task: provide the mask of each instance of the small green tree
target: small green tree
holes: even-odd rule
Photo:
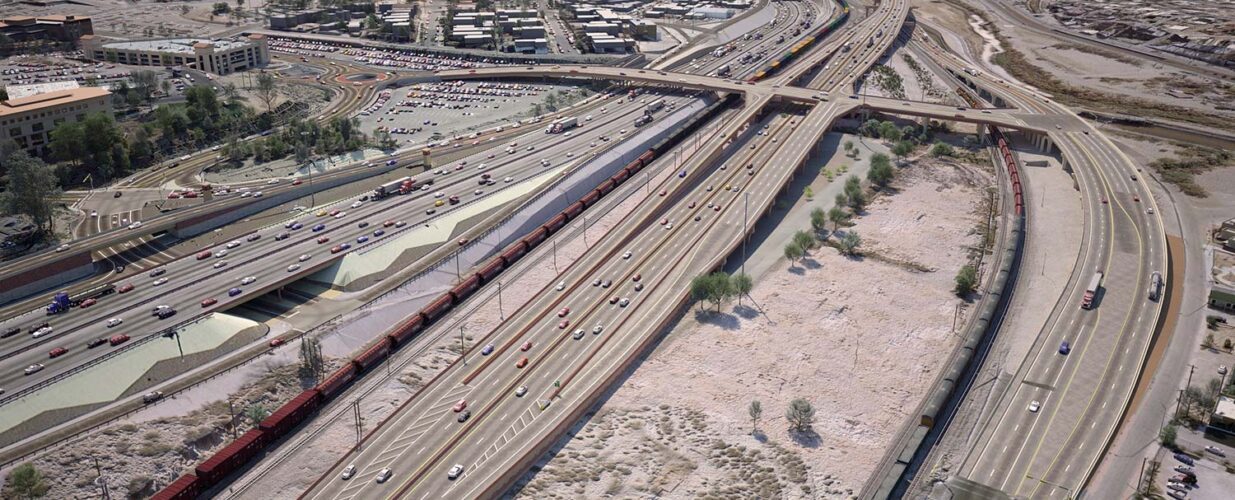
[[[707,275],[700,275],[695,277],[691,280],[690,287],[690,293],[692,300],[697,301],[702,311],[703,303],[711,297],[710,286]]]
[[[913,143],[905,140],[898,141],[891,149],[891,152],[899,158],[903,158],[912,153],[915,147]]]
[[[1160,430],[1159,438],[1162,445],[1167,448],[1173,450],[1177,448],[1177,427],[1173,424],[1168,424]]]
[[[876,154],[871,157],[870,162],[870,167],[867,174],[868,179],[871,183],[880,188],[886,187],[891,181],[895,174],[895,170],[891,163],[891,161],[885,154]]]
[[[788,242],[784,249],[784,254],[790,261],[792,266],[797,260],[805,255],[805,250],[795,242]]]
[[[27,462],[16,467],[9,474],[6,489],[9,493],[6,497],[10,495],[14,498],[32,499],[47,496],[50,486],[40,472],[31,463]]]
[[[950,157],[954,155],[954,149],[948,144],[941,142],[936,142],[931,148],[929,154],[934,157],[943,157],[945,156]]]
[[[808,200],[814,199],[813,198],[814,194],[812,189],[811,186],[805,186],[803,190],[803,196]]]
[[[807,431],[812,425],[815,413],[813,406],[806,400],[802,398],[797,398],[790,402],[789,406],[786,412],[786,418],[790,424],[792,429],[799,432]]]
[[[977,284],[977,272],[973,265],[965,264],[958,272],[955,278],[955,290],[956,295],[963,298],[974,292]]]
[[[742,296],[749,296],[749,294],[753,288],[753,280],[748,274],[739,273],[732,276],[730,279],[731,286],[733,294],[737,296],[740,305]]]
[[[246,409],[245,414],[246,418],[248,418],[253,425],[257,425],[264,419],[270,415],[270,411],[266,409],[263,405],[252,405]]]
[[[1215,345],[1215,339],[1213,333],[1208,333],[1205,337],[1203,341],[1202,346],[1207,349],[1214,349]]]
[[[818,234],[826,228],[827,218],[827,214],[823,208],[819,207],[814,207],[810,214],[810,218],[812,229]]]
[[[866,203],[866,195],[862,188],[860,179],[855,175],[851,175],[845,179],[844,194],[848,202],[848,206],[856,212],[862,210]],[[840,201],[839,196],[837,201]]]
[[[734,288],[729,277],[726,273],[718,271],[708,275],[709,289],[710,294],[709,298],[716,306],[719,312],[721,303],[734,295]]]
[[[837,231],[840,223],[844,222],[849,218],[849,214],[844,210],[843,206],[833,206],[828,212],[828,219],[833,225],[833,234]]]
[[[752,419],[752,432],[758,428],[758,421],[760,420],[762,413],[761,404],[757,399],[750,402],[748,409],[748,413]]]
[[[838,243],[838,248],[843,255],[851,256],[858,255],[861,242],[860,235],[855,231],[848,231],[841,239]]]
[[[816,241],[814,237],[810,232],[804,230],[800,230],[795,232],[792,238],[792,241],[804,250],[807,250],[814,247]]]
[[[893,141],[898,141],[902,139],[903,135],[902,131],[893,123],[889,121],[885,121],[879,124],[878,129],[879,137],[886,140]]]
[[[1230,351],[1233,349],[1233,345],[1232,340],[1228,338],[1224,340],[1223,345],[1224,350]]]

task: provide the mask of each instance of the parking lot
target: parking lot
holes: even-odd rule
[[[160,80],[170,79],[168,90],[172,96],[182,93],[186,85],[191,85],[193,81],[181,78],[173,78],[167,68],[134,66],[100,62],[80,61],[80,53],[53,53],[55,54],[13,56],[0,63],[0,86],[6,87],[74,81],[80,86],[86,86],[93,80],[100,87],[116,87],[121,81],[131,83],[131,72],[142,70],[152,70]],[[163,96],[161,89],[156,88],[155,97]]]
[[[362,130],[371,130],[377,127],[386,127],[402,147],[416,143],[468,135],[472,132],[526,118],[535,103],[543,103],[550,91],[554,91],[560,100],[567,100],[561,96],[568,92],[575,96],[580,94],[568,87],[536,84],[513,83],[461,82],[422,84],[385,90],[380,93],[376,101],[358,112]]]
[[[330,42],[272,36],[268,38],[271,51],[302,56],[335,57],[371,66],[416,71],[431,71],[488,67],[516,63],[511,60],[500,57],[482,57],[467,55],[443,55],[412,49],[396,49],[364,48]]]

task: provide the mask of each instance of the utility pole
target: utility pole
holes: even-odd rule
[[[356,398],[352,403],[354,419],[354,424],[356,431],[356,439],[358,447],[361,443],[363,432],[363,423],[361,418],[359,406],[360,402],[360,398]]]

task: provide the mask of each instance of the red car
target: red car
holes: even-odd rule
[[[520,348],[521,351],[527,351],[531,349],[533,345],[532,342],[528,341],[523,344]]]
[[[561,320],[563,321],[559,322],[558,327],[560,329],[564,329],[570,326],[570,321],[568,320]]]
[[[120,334],[119,335],[115,335],[109,338],[108,341],[111,346],[119,345],[131,339],[128,335]]]
[[[63,347],[56,347],[49,352],[49,358],[55,358],[63,355],[69,351]]]
[[[525,367],[528,363],[528,358],[525,357],[520,359],[520,360],[516,365],[517,368],[521,368]]]
[[[468,238],[460,238],[458,241],[458,245],[461,246],[463,246],[467,244],[469,240]]]
[[[285,340],[281,338],[275,338],[269,342],[269,346],[272,347],[277,347],[284,344]]]
[[[611,297],[609,301],[610,304],[615,304],[619,301],[619,297],[615,296],[613,297]]]
[[[394,225],[395,223],[396,222],[389,220],[387,220],[383,222],[383,227],[390,227]]]
[[[333,254],[338,253],[342,251],[342,247],[337,245],[333,247],[332,247],[330,251]]]
[[[317,239],[317,244],[322,244],[326,243],[330,241],[330,238],[326,236],[322,236]]]
[[[217,299],[213,298],[209,298],[204,300],[201,302],[201,307],[205,308],[213,305],[217,304]]]
[[[564,307],[559,311],[558,315],[559,317],[563,317],[567,316],[570,312],[570,308],[566,307]]]
[[[196,198],[198,197],[198,193],[193,191],[188,191],[183,194],[184,199],[185,198],[190,198],[188,199]]]
[[[209,250],[205,250],[196,255],[196,259],[198,260],[202,260],[209,259],[212,255],[210,251]]]
[[[331,211],[330,210],[329,215],[332,217],[337,216],[340,212],[341,214],[341,210],[336,209]]]
[[[452,408],[454,412],[459,412],[463,410],[467,407],[467,400],[459,400]]]
[[[81,301],[80,306],[82,308],[86,308],[96,304],[98,300],[91,298]]]
[[[117,292],[122,294],[133,290],[134,289],[134,285],[130,283],[126,283],[118,288]]]
[[[659,194],[659,196],[666,196],[667,192],[666,190],[662,190]]]
[[[167,195],[167,199],[178,199],[181,197],[179,193],[175,192],[172,192]]]
[[[303,182],[299,179],[297,179],[292,182],[293,187],[294,186],[301,185],[302,183]]]

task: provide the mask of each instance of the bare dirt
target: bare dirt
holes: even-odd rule
[[[895,193],[881,196],[846,230],[861,233],[865,251],[881,258],[845,258],[829,247],[815,248],[803,262],[790,266],[787,260],[758,279],[750,298],[726,305],[721,312],[691,312],[572,437],[521,480],[516,498],[583,498],[653,496],[664,498],[853,498],[925,393],[957,339],[952,333],[954,313],[962,302],[952,294],[953,278],[980,239],[976,231],[986,212],[979,207],[989,180],[982,170],[926,160],[899,173]],[[807,398],[817,410],[811,432],[791,432],[783,413],[792,398]],[[755,427],[747,411],[751,400],[761,401],[762,418]]]

